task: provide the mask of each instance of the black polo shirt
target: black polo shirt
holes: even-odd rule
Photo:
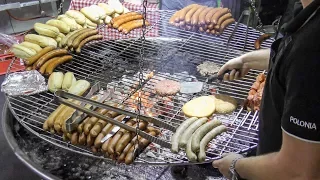
[[[285,35],[282,39],[276,40],[271,47],[271,54],[267,79],[265,85],[260,115],[258,154],[264,154],[279,151],[282,143],[282,131],[293,137],[309,142],[320,143],[320,7],[320,0],[315,0],[308,6],[299,12],[290,23],[287,24],[284,29]]]

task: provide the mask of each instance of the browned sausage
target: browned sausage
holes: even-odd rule
[[[46,62],[50,59],[54,57],[65,55],[69,52],[68,51],[64,49],[55,49],[57,50],[53,50],[47,53],[40,58],[39,58],[34,67],[37,69],[38,69]]]
[[[124,149],[120,156],[118,158],[118,162],[124,162],[125,158],[127,154],[131,148],[136,142],[137,138],[138,137],[139,140],[141,140],[141,136],[136,136],[134,136],[134,137],[127,145]]]
[[[139,15],[128,16],[120,19],[116,21],[113,23],[113,27],[117,29],[119,26],[123,24],[134,20],[138,20],[143,19],[143,17],[140,13]]]
[[[92,146],[94,142],[94,138],[89,134],[87,137],[87,143],[86,143],[88,147],[91,147]]]
[[[83,120],[84,121],[79,124],[81,125],[78,125],[77,129],[78,133],[82,133],[84,128],[85,123],[91,118],[89,117],[87,117],[87,118]]]
[[[99,119],[98,118],[93,116],[94,117],[90,117],[88,121],[84,124],[84,129],[83,129],[86,135],[89,135],[90,131],[95,124]],[[105,115],[108,111],[109,110],[99,108],[95,111],[98,113],[102,115]]]
[[[119,156],[120,156],[123,150],[131,140],[132,138],[135,134],[136,133],[128,132],[128,131],[124,133],[124,134],[118,142],[117,142],[115,150],[116,150],[116,154]],[[138,126],[140,130],[145,130],[146,126],[147,128],[147,123],[144,121],[140,121]],[[132,126],[135,127],[135,125]]]
[[[108,146],[108,153],[109,155],[114,154],[115,154],[115,148],[117,143],[120,139],[122,136],[126,131],[125,129],[121,128],[113,137]],[[126,124],[129,126],[132,126],[134,123],[134,121],[130,121],[132,120],[128,121]]]
[[[109,142],[111,141],[112,137],[110,138],[102,144],[101,149],[102,152],[106,153],[108,149]],[[108,153],[107,156],[109,156]]]
[[[262,42],[270,38],[272,36],[268,34],[264,34],[262,35],[257,39],[255,41],[254,46],[256,50],[259,50],[261,47]]]
[[[230,9],[226,8],[223,8],[221,9],[212,16],[211,21],[212,23],[217,24],[220,17],[221,17],[226,14],[230,12]]]
[[[123,32],[124,34],[128,34],[131,30],[142,27],[143,25],[143,20],[136,20],[132,21],[123,26]],[[148,26],[151,24],[147,21],[145,21],[145,25]]]
[[[199,31],[205,33],[203,32],[207,32],[205,31],[209,28],[208,27],[206,24],[205,26],[201,26],[199,27]]]
[[[73,145],[77,145],[78,143],[78,132],[74,132],[71,137],[71,144]]]
[[[101,35],[94,35],[89,37],[88,37],[80,42],[79,46],[77,47],[76,52],[80,54],[81,52],[81,48],[87,43],[94,40],[99,40],[103,39],[103,36]]]
[[[50,63],[59,59],[61,57],[56,57],[52,58],[46,62],[44,63],[46,64],[44,64],[40,67],[39,72],[43,75],[45,72],[46,68]]]
[[[68,38],[66,45],[67,45],[66,48],[72,48],[73,41],[76,39],[74,38],[76,38],[80,35],[93,29],[87,28],[86,28],[81,30],[76,33],[75,33]]]
[[[194,25],[198,25],[199,21],[199,17],[201,12],[205,10],[207,7],[204,6],[200,6],[195,12],[192,16],[191,19],[191,24]]]
[[[139,144],[135,144],[134,147],[133,145],[127,154],[125,158],[125,164],[130,164],[134,161],[136,154],[134,153],[134,149],[137,149],[136,153],[137,153],[146,147],[150,142],[149,140],[142,138],[143,139],[139,140]],[[152,131],[147,134],[149,134],[153,136],[157,135],[156,134],[156,133]]]
[[[49,64],[48,65],[46,68],[46,73],[47,75],[51,75],[54,69],[58,66],[64,63],[71,61],[73,57],[70,55],[67,55],[60,57],[58,60],[54,61]]]
[[[221,24],[219,34],[223,33],[223,31],[224,31],[226,27],[235,22],[235,19],[231,18],[232,19],[228,19]]]
[[[100,148],[102,144],[101,141],[108,133],[112,130],[113,126],[111,123],[109,123],[105,126],[104,127],[96,138],[94,144],[94,145],[96,148]],[[114,118],[114,119],[121,122],[126,116],[124,115],[120,115]]]
[[[211,20],[212,16],[218,11],[223,8],[211,8],[211,9],[207,14],[205,18],[206,24],[208,24],[212,23]]]
[[[79,46],[80,42],[88,37],[90,37],[90,36],[98,34],[98,30],[94,29],[96,30],[91,30],[81,34],[77,37],[75,39],[72,44],[72,46],[74,49],[74,50]]]
[[[148,126],[146,130],[148,133],[153,131],[154,132],[158,135],[162,132],[158,129],[151,126]]]
[[[211,30],[213,29],[215,25],[212,23],[208,25],[208,29]]]
[[[87,140],[86,136],[83,131],[81,134],[80,132],[79,138],[79,142],[78,140],[79,144],[80,145],[85,145],[86,144],[86,140]]]
[[[102,128],[106,126],[107,124],[107,122],[101,119],[99,119],[95,124],[90,131],[90,135],[93,137],[97,137],[100,132],[101,132]],[[107,116],[111,118],[114,118],[119,115],[119,114],[115,112],[116,113],[110,112],[109,114],[109,112],[104,115]]]
[[[216,30],[214,29],[209,32],[214,35],[216,34]]]
[[[111,24],[115,23],[114,22],[119,20],[120,19],[130,16],[138,15],[140,13],[134,12],[129,12],[127,13],[126,13],[114,18],[111,20]]]
[[[191,24],[191,19],[193,15],[201,6],[199,5],[195,5],[197,6],[193,6],[188,12],[185,17],[185,20],[186,24]]]
[[[44,48],[35,55],[25,60],[24,63],[29,66],[33,64],[41,57],[47,53],[55,49],[55,47],[53,46],[48,46]]]
[[[228,13],[220,17],[217,23],[218,26],[221,26],[222,22],[223,22],[228,19],[232,18],[232,14],[230,13]]]
[[[199,15],[199,20],[198,24],[201,25],[205,25],[206,23],[206,16],[212,9],[213,8],[206,7]]]
[[[185,21],[185,20],[187,13],[194,7],[199,5],[195,4],[192,4],[182,9],[181,10],[179,14],[179,18],[177,21],[177,18],[175,22],[184,21]]]

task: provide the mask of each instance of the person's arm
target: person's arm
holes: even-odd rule
[[[270,49],[260,49],[262,50],[253,51],[228,61],[228,62],[221,67],[218,73],[219,76],[224,76],[224,80],[230,80],[238,79],[243,77],[248,73],[250,69],[265,70],[269,69],[268,68],[270,55]],[[227,74],[227,70],[231,70],[231,72]]]
[[[244,158],[237,161],[236,166],[236,170],[242,178],[250,180],[256,180],[254,179],[265,180],[289,179],[292,180],[319,180],[320,178],[319,167],[320,169],[320,144],[303,141],[289,135],[285,132],[283,132],[283,142],[281,150],[278,152],[256,157]]]

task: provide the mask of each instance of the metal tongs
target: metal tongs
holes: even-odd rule
[[[73,108],[86,114],[92,116],[96,117],[114,125],[124,129],[128,131],[135,132],[142,137],[154,143],[159,144],[159,145],[167,148],[171,148],[171,144],[169,142],[162,140],[143,131],[127,125],[111,118],[98,113],[92,110],[76,104],[69,101],[66,99],[71,99],[79,101],[83,103],[92,105],[92,106],[116,112],[120,114],[126,115],[131,117],[135,117],[138,115],[137,114],[121,109],[105,104],[82,97],[68,93],[64,91],[58,90],[60,91],[56,91],[55,95],[58,101],[61,103]],[[175,132],[176,128],[176,127],[152,117],[148,117],[140,114],[139,119],[155,125],[159,127],[167,129],[171,131]]]

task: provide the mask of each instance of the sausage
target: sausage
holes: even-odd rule
[[[56,57],[52,58],[46,62],[40,67],[39,71],[42,75],[45,74],[46,67],[52,62],[53,62],[59,59],[61,57]]]
[[[79,46],[77,47],[76,52],[80,54],[81,52],[81,48],[87,43],[94,40],[99,40],[103,39],[103,36],[101,35],[94,35],[89,37],[88,37],[80,42]]]
[[[208,34],[210,34],[210,29],[207,29],[206,32]]]
[[[101,141],[108,133],[112,130],[113,126],[111,123],[108,123],[101,131],[95,140],[94,145],[96,148],[100,148],[102,144]],[[124,115],[120,115],[115,118],[114,119],[121,122],[126,116]]]
[[[179,19],[176,19],[175,22],[184,21],[185,21],[186,16],[189,11],[194,7],[198,6],[200,6],[196,4],[192,4],[180,10],[179,17]]]
[[[40,58],[39,58],[34,67],[37,69],[38,69],[46,62],[50,59],[54,57],[65,55],[69,52],[68,51],[64,49],[55,49],[57,50],[53,50],[47,53]]]
[[[29,58],[24,61],[25,65],[29,66],[33,64],[41,57],[47,53],[55,49],[55,47],[53,46],[48,46],[44,48],[35,55]]]
[[[54,69],[61,64],[71,61],[73,57],[70,55],[67,55],[60,57],[58,60],[54,61],[49,64],[48,65],[46,68],[46,73],[47,75],[51,75]]]
[[[188,12],[185,16],[185,20],[186,24],[190,24],[191,23],[191,19],[194,13],[200,8],[202,7],[199,5],[195,5],[197,6],[193,6]]]
[[[77,33],[83,29],[79,29],[77,30],[76,30],[67,34],[65,37],[63,37],[60,43],[61,47],[65,47],[67,45],[68,39],[76,33]]]
[[[146,130],[146,132],[150,132],[153,131],[158,135],[162,132],[158,129],[151,126],[148,126]]]
[[[209,32],[213,35],[217,34],[216,33],[216,30],[214,29]]]
[[[121,138],[117,143],[115,147],[116,154],[119,156],[120,156],[123,150],[127,145],[135,134],[136,133],[128,132],[129,131],[125,132],[123,136]],[[144,130],[146,128],[147,124],[145,121],[141,121],[140,123],[139,121],[139,128],[140,130]],[[133,128],[135,125],[137,124],[133,125]]]
[[[79,46],[80,42],[88,37],[90,37],[90,36],[98,34],[98,30],[92,30],[88,31],[79,35],[80,36],[76,37],[72,44],[72,46],[74,49],[74,50]]]
[[[205,21],[207,25],[208,24],[212,23],[211,19],[215,13],[221,9],[223,8],[211,8],[211,9],[207,14],[205,17]]]
[[[94,142],[94,138],[89,134],[87,137],[87,143],[86,143],[88,147],[91,147],[92,146]]]
[[[200,32],[206,32],[207,28],[207,25],[203,26],[200,26],[199,29]]]
[[[136,142],[137,141],[137,137],[138,137],[138,140],[142,139],[141,138],[141,136],[137,136],[133,136],[135,137],[129,142],[131,143],[128,143],[121,154],[118,158],[118,162],[124,162],[125,158],[127,154],[131,148]]]
[[[83,120],[83,122],[78,125],[77,129],[78,133],[81,133],[85,131],[83,131],[85,123],[91,118],[89,117],[87,117],[87,118]]]
[[[86,139],[87,141],[86,134],[85,136],[84,132],[80,133],[78,134],[80,134],[79,137],[79,142],[78,140],[79,145],[85,145],[86,143]]]
[[[110,138],[102,144],[101,149],[102,152],[107,153],[108,146],[110,141],[111,141],[112,138]],[[109,155],[108,154],[108,156],[109,156]]]
[[[209,31],[210,30],[214,29],[214,26],[216,26],[212,23],[211,22],[208,26]]]
[[[215,127],[216,127],[222,124],[221,121],[217,120],[213,120],[211,121],[206,123],[197,129],[194,133],[192,139],[191,147],[193,152],[197,153],[200,149],[200,143],[202,138],[210,131]]]
[[[221,17],[226,14],[230,12],[230,9],[226,8],[223,8],[219,10],[212,16],[211,21],[212,23],[217,24],[220,17]]]
[[[179,27],[182,27],[186,25],[185,21],[180,21],[179,23]]]
[[[206,7],[205,9],[200,12],[199,16],[199,20],[198,24],[201,25],[205,25],[206,23],[206,16],[212,9],[213,8]]]
[[[188,31],[192,30],[192,26],[190,25],[186,25],[185,29],[186,27],[186,30],[190,30]]]
[[[179,150],[179,140],[181,136],[182,133],[192,124],[197,120],[199,119],[197,117],[193,117],[191,118],[190,118],[184,121],[176,130],[176,131],[171,138],[171,145],[172,143],[171,151],[175,153],[177,153]]]
[[[194,25],[198,25],[199,21],[199,17],[201,12],[205,10],[207,7],[205,6],[200,6],[195,12],[192,16],[191,19],[191,24]]]
[[[264,34],[262,35],[257,39],[255,41],[254,46],[256,50],[259,50],[261,47],[262,42],[270,38],[272,36],[268,34]]]
[[[215,25],[213,29],[217,31],[221,30],[220,29],[220,25]]]
[[[48,125],[48,121],[45,121],[43,125],[43,130],[48,131],[49,129]]]
[[[134,145],[134,146],[131,147],[125,158],[125,164],[131,164],[134,160],[136,155],[135,153],[137,153],[146,147],[150,142],[149,140],[142,138],[139,141],[139,143]],[[156,135],[156,133],[152,131],[147,134],[154,136]],[[134,152],[134,149],[137,149],[136,152]]]
[[[115,23],[114,22],[119,20],[120,19],[130,16],[138,15],[140,13],[134,12],[129,12],[127,13],[126,13],[114,18],[111,20],[111,24]]]
[[[108,150],[107,148],[108,151],[107,151],[109,155],[114,154],[115,154],[115,148],[117,143],[120,139],[122,136],[126,131],[125,129],[121,128],[113,137],[108,146]],[[131,126],[134,124],[134,121],[131,121],[131,120],[127,122],[126,125]]]
[[[70,107],[66,106],[59,114],[55,119],[54,122],[54,129],[58,132],[62,131],[61,130],[61,128],[65,120],[69,118],[76,110]],[[81,103],[78,101],[73,101],[73,103],[78,105]]]
[[[84,129],[83,129],[86,135],[89,135],[90,131],[95,124],[99,119],[98,118],[93,116],[94,117],[90,117],[88,121],[84,124]],[[99,108],[95,111],[98,113],[102,115],[105,115],[108,111],[109,110]]]
[[[179,145],[180,148],[185,148],[190,137],[190,134],[192,134],[201,126],[206,123],[208,119],[205,117],[203,118],[201,118],[196,121],[189,126],[183,133],[180,138]]]
[[[119,19],[113,23],[113,28],[117,28],[116,29],[121,25],[128,22],[135,20],[143,19],[143,16],[140,14],[137,15],[129,16],[122,18]]]
[[[219,125],[221,126],[216,127],[206,134],[202,139],[200,143],[200,150],[198,154],[198,161],[201,162],[205,161],[206,157],[206,153],[205,152],[207,144],[218,135],[227,130],[226,126],[223,125]]]
[[[222,24],[221,23],[219,34],[223,33],[224,29],[231,24],[235,22],[235,19],[233,18],[225,20]]]
[[[90,131],[90,135],[93,137],[99,136],[98,135],[101,131],[103,127],[105,127],[108,123],[105,121],[101,119],[99,119],[94,125]],[[105,116],[107,116],[111,118],[115,118],[115,117],[120,114],[116,113],[112,113],[114,114],[106,113]]]
[[[132,30],[143,26],[143,20],[135,20],[133,21],[132,21],[128,23],[127,22],[125,26],[123,26],[123,33],[126,34],[127,34]],[[147,21],[145,21],[145,25],[148,26],[151,24]]]
[[[79,31],[70,36],[67,41],[66,44],[67,47],[72,48],[73,41],[76,39],[74,38],[76,38],[80,35],[84,33],[93,30],[89,28],[84,28],[86,29],[82,29]]]
[[[179,18],[179,13],[182,11],[180,10],[181,11],[176,11],[171,17],[169,20],[169,23],[172,25],[174,25],[176,17],[177,18]],[[179,21],[178,20],[178,22],[179,22]]]
[[[49,116],[46,120],[47,124],[48,124],[48,128],[53,128],[54,124],[54,121],[56,117],[61,113],[59,112],[62,112],[64,108],[68,107],[66,106],[62,104],[63,105],[59,105]]]
[[[78,143],[78,137],[79,139],[78,134],[78,132],[74,132],[71,137],[71,144],[73,145],[77,145]]]
[[[192,141],[194,135],[191,135],[191,136],[188,141],[187,143],[186,152],[187,157],[190,162],[196,162],[197,160],[197,155],[193,152],[191,147]]]
[[[230,13],[226,13],[226,14],[220,17],[217,23],[218,26],[221,26],[222,22],[223,22],[228,19],[232,18],[232,14]]]

